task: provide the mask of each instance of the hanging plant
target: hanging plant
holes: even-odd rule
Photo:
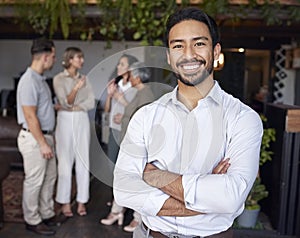
[[[220,0],[216,1],[206,0],[202,0],[204,1],[200,4],[202,9],[204,9],[206,12],[208,14],[213,17],[214,17],[219,14],[230,14],[232,13],[230,9],[230,4],[228,0]]]
[[[86,19],[84,8],[88,0],[78,0],[74,1],[64,0],[31,0],[29,5],[27,0],[16,0],[19,14],[24,21],[29,23],[36,32],[43,35],[48,33],[51,38],[57,31],[61,31],[65,39],[68,39],[71,23],[75,23],[74,29],[81,32],[80,38],[84,40],[92,40],[94,35],[100,33],[111,47],[110,40],[125,40],[125,34],[130,34],[134,40],[139,40],[144,45],[162,45],[163,34],[165,30],[165,21],[178,7],[182,7],[190,5],[197,6],[205,11],[210,15],[218,20],[218,16],[223,20],[230,20],[235,22],[246,18],[254,12],[269,25],[280,24],[286,23],[288,25],[300,21],[300,6],[288,6],[283,4],[278,0],[267,0],[263,1],[253,0],[248,0],[246,4],[234,4],[228,0],[204,0],[200,1],[196,4],[190,4],[196,1],[182,0],[179,5],[176,0],[106,0],[97,0],[97,5],[100,11],[100,15],[93,20],[100,22],[92,26],[81,25],[77,22],[82,22]],[[70,7],[77,15],[72,19]],[[278,16],[284,12],[284,19]]]
[[[67,39],[69,35],[69,26],[72,22],[70,10],[69,0],[44,0],[46,1],[34,0],[29,5],[27,0],[20,0],[17,5],[17,12],[20,14],[21,18],[28,22],[37,33],[44,35],[48,30],[50,38],[56,33],[59,26],[61,30],[64,38]]]
[[[133,30],[134,32],[133,36],[134,40],[141,40],[141,45],[154,45],[159,46],[163,44],[162,37],[165,30],[165,22],[169,15],[173,13],[177,6],[175,1],[169,1],[159,0],[155,1],[149,0],[140,0],[135,6],[133,10],[133,15],[130,23],[129,28]]]
[[[50,36],[54,36],[53,35],[57,30],[59,23],[62,31],[62,33],[65,39],[67,39],[69,35],[69,26],[72,22],[70,11],[69,2],[68,0],[45,0],[45,9],[50,12]]]
[[[208,0],[204,0],[197,5],[213,17],[218,17],[218,15],[225,15],[234,22],[239,21],[242,17],[242,19],[246,19],[254,11],[258,12],[258,16],[268,25],[280,25],[284,23],[291,24],[291,22],[300,22],[300,11],[299,6],[287,6],[283,4],[278,0],[260,0],[262,1],[254,0],[248,0],[247,3],[239,4],[233,4],[228,0],[220,0],[214,1]],[[284,12],[284,22],[282,16],[278,17]]]
[[[37,14],[33,9],[32,11],[28,13],[27,18],[28,16],[28,20],[31,26],[33,27],[34,31],[42,35],[45,33],[49,24],[49,16],[41,11],[37,11],[39,12]],[[35,7],[32,8],[36,8],[36,5]]]
[[[22,25],[26,25],[28,22],[35,32],[41,35],[45,34],[48,28],[50,20],[49,14],[43,6],[39,0],[35,0],[30,3],[32,4],[28,4],[25,0],[19,0],[18,4],[16,4],[16,11],[19,16],[18,20],[16,22],[21,24]]]
[[[123,30],[125,26],[126,18],[125,12],[127,8],[128,10],[128,15],[131,11],[130,10],[130,6],[132,5],[131,1],[127,0],[121,1],[123,0],[117,0],[113,1],[109,0],[97,0],[97,5],[100,10],[101,14],[101,22],[99,27],[96,27],[98,32],[103,36],[104,36],[107,41],[107,48],[111,48],[111,40],[113,39],[117,39],[122,40],[124,37],[124,32]],[[124,24],[122,23],[120,22],[124,22]]]

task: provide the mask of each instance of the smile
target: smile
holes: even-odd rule
[[[190,65],[182,65],[182,68],[185,70],[191,70],[198,69],[200,66],[200,64],[194,64]]]

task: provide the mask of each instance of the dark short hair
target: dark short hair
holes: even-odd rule
[[[54,42],[51,40],[44,38],[37,38],[39,39],[34,39],[32,45],[31,49],[31,53],[32,55],[45,52],[52,52],[52,48],[54,47]]]
[[[220,42],[220,37],[218,27],[214,19],[204,12],[198,8],[194,7],[187,7],[179,10],[174,13],[174,14],[170,15],[168,19],[166,25],[165,40],[165,44],[168,48],[169,46],[169,33],[172,27],[181,22],[187,20],[195,20],[204,23],[208,28],[212,39],[213,47],[218,43]]]

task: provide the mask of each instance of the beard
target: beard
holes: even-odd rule
[[[204,70],[201,70],[193,74],[186,74],[178,72],[178,71],[173,73],[176,77],[178,79],[184,84],[187,86],[195,86],[199,84],[205,80],[213,71],[213,59],[205,68]],[[187,61],[189,60],[184,60],[178,63],[177,64],[177,69],[180,64],[187,63],[198,62],[202,65],[206,65],[206,60],[202,59],[203,60],[198,60],[194,59],[194,60]]]

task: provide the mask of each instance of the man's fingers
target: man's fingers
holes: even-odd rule
[[[230,165],[229,160],[229,158],[227,158],[219,162],[219,164],[214,168],[212,173],[215,174],[222,174],[226,173]]]
[[[223,168],[221,169],[220,174],[224,174],[227,173],[228,168],[230,167],[230,163],[226,163],[228,164],[225,164]]]

